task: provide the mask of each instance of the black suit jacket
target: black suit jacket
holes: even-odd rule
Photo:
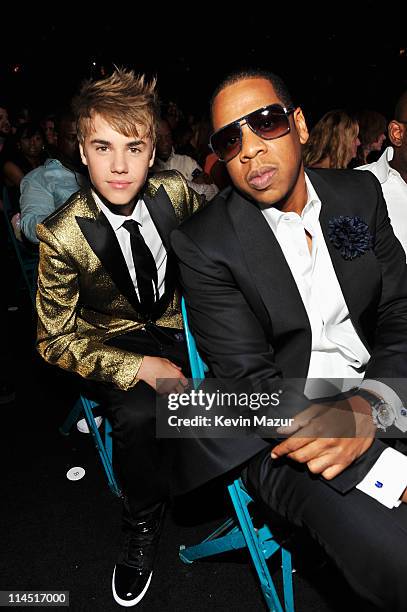
[[[180,270],[192,328],[200,351],[217,378],[228,379],[250,379],[265,382],[294,377],[305,378],[308,371],[311,349],[311,328],[300,294],[278,242],[257,205],[229,187],[205,209],[181,225],[172,235],[173,248],[180,261]],[[393,233],[379,182],[371,173],[339,170],[309,170],[308,175],[322,203],[320,223],[335,271],[355,329],[371,354],[365,374],[366,378],[405,379],[407,372],[407,275],[404,251]],[[340,216],[358,216],[368,225],[373,238],[373,248],[351,260],[346,260],[328,238],[329,219]],[[383,449],[383,442],[376,440],[370,450],[345,471],[329,483],[339,491],[346,492],[362,479]],[[405,403],[407,398],[405,387],[396,383],[393,386]]]

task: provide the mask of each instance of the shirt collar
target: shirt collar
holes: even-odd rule
[[[373,172],[381,184],[385,183],[388,179],[390,174],[393,174],[397,176],[400,176],[399,172],[390,166],[389,162],[393,159],[394,153],[394,148],[390,146],[385,149],[378,161],[362,166],[361,166],[356,169],[370,170]]]
[[[375,164],[376,165],[375,172],[374,172],[381,184],[387,181],[390,173],[394,173],[399,174],[391,167],[389,163],[393,158],[394,152],[393,147],[389,146],[385,150],[381,156]]]
[[[321,202],[309,177],[305,173],[305,179],[307,191],[307,202],[300,216],[299,214],[292,212],[285,212],[280,210],[273,206],[263,210],[263,213],[266,217],[273,231],[276,232],[279,222],[284,219],[300,217],[303,222],[307,222],[307,225],[312,224],[312,219],[318,221],[321,208]]]
[[[141,205],[142,200],[140,198],[136,204],[131,215],[129,216],[125,216],[112,213],[110,209],[104,204],[99,196],[92,189],[92,194],[95,201],[98,207],[103,213],[106,217],[114,230],[115,232],[122,227],[123,223],[127,220],[133,220],[137,221],[142,226],[141,217],[142,212],[141,210],[142,206]]]
[[[47,167],[50,166],[55,166],[62,167],[62,164],[59,160],[55,158],[47,158],[43,165]]]

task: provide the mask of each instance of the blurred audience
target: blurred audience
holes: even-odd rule
[[[182,155],[186,155],[196,160],[197,156],[197,152],[191,141],[192,141],[194,134],[192,127],[184,121],[183,121],[177,125],[173,132],[174,149],[175,153]]]
[[[156,148],[156,156],[152,172],[158,172],[168,170],[176,170],[182,174],[191,186],[197,193],[205,195],[206,199],[209,201],[218,193],[218,189],[209,176],[205,174],[197,162],[189,156],[175,153],[173,137],[170,126],[167,120],[161,119],[158,126]]]
[[[87,184],[86,171],[80,160],[75,118],[70,111],[65,111],[59,117],[56,125],[57,145],[51,158],[47,159],[45,164],[30,172],[22,179],[21,186],[20,208],[21,212],[21,230],[26,238],[33,243],[38,243],[36,232],[36,226],[59,207],[66,202],[71,195]]]
[[[44,163],[47,157],[47,153],[45,147],[45,135],[39,123],[33,122],[19,125],[13,140],[8,142],[3,152],[3,159],[2,172],[4,183],[7,188],[13,213],[19,212],[20,184],[25,174],[36,168]]]
[[[407,253],[407,90],[400,97],[395,107],[394,118],[390,122],[388,128],[388,135],[391,145],[386,148],[378,161],[362,166],[357,169],[371,171],[380,181],[394,233]]]
[[[10,120],[12,127],[12,133],[15,135],[19,126],[25,124],[30,123],[34,120],[32,112],[28,105],[21,103],[12,108],[10,112]]]
[[[358,136],[359,128],[357,120],[344,110],[334,110],[326,113],[317,123],[310,132],[309,138],[303,149],[303,157],[305,166],[316,168],[347,168],[351,160],[356,157],[358,147],[360,143]]]
[[[0,101],[0,151],[2,150],[5,140],[11,132],[11,125],[9,120],[8,111],[6,107],[2,101]]]
[[[169,125],[171,130],[175,130],[178,125],[182,119],[183,115],[177,103],[173,101],[169,101],[168,103],[164,104],[162,111],[162,118],[166,120]]]
[[[211,152],[207,156],[205,160],[204,167],[204,171],[211,179],[215,184],[219,190],[222,190],[231,184],[230,176],[226,168],[226,164],[219,160],[215,153]]]
[[[360,165],[369,163],[377,160],[380,154],[383,144],[386,139],[387,121],[386,117],[377,111],[371,110],[361,110],[356,115],[359,126],[359,135],[360,145],[357,151],[357,156],[355,165]]]
[[[55,123],[56,123],[54,115],[48,115],[41,119],[40,123],[44,131],[45,136],[47,145],[50,150],[57,145],[57,132]]]
[[[0,100],[0,170],[3,165],[3,151],[5,144],[6,140],[9,136],[11,132],[11,125],[9,120],[8,113],[5,102]],[[3,208],[2,194],[3,190],[4,180],[1,171],[0,173],[0,210],[4,209]]]

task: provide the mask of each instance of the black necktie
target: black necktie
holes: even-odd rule
[[[128,220],[123,223],[123,227],[130,233],[130,239],[134,265],[136,274],[137,286],[140,298],[140,303],[144,310],[151,311],[155,300],[154,289],[158,300],[158,278],[156,264],[153,256],[142,235],[141,235],[138,222],[134,220]]]

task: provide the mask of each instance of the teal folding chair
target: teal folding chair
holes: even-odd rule
[[[3,203],[3,209],[10,242],[14,250],[16,256],[19,263],[21,272],[33,306],[35,310],[35,292],[39,257],[35,252],[31,252],[25,245],[17,240],[11,221],[12,210],[7,189],[5,186],[2,193]]]
[[[104,440],[103,440],[95,421],[93,410],[99,405],[82,394],[77,401],[59,430],[62,435],[68,436],[71,429],[82,413],[87,423],[100,457],[108,482],[109,488],[114,495],[121,497],[122,493],[120,487],[113,471],[112,454],[112,444],[111,425],[107,418],[104,418]]]
[[[187,547],[181,544],[179,554],[182,561],[189,564],[196,560],[233,550],[247,548],[254,564],[268,609],[277,612],[294,612],[294,606],[291,553],[281,546],[274,538],[268,525],[264,524],[260,529],[255,529],[249,509],[249,505],[254,503],[239,477],[227,487],[236,513],[236,518],[230,518],[201,543]],[[195,341],[189,328],[186,307],[183,297],[181,305],[192,376],[196,388],[205,376],[207,369],[197,350]],[[281,565],[283,585],[283,605],[281,602],[269,570],[267,561],[270,557],[281,551]]]
[[[108,482],[109,487],[113,494],[121,497],[121,490],[113,471],[112,460],[112,445],[111,426],[108,420],[104,418],[104,442],[94,420],[93,410],[98,404],[81,395],[76,402],[63,424],[59,429],[60,433],[68,436],[73,425],[79,418],[82,412],[99,454]],[[34,313],[36,309],[35,298],[37,280],[38,256],[27,249],[16,239],[10,219],[11,213],[11,206],[7,190],[5,187],[3,190],[3,202],[5,218],[10,240],[20,265],[21,271],[30,296]]]

